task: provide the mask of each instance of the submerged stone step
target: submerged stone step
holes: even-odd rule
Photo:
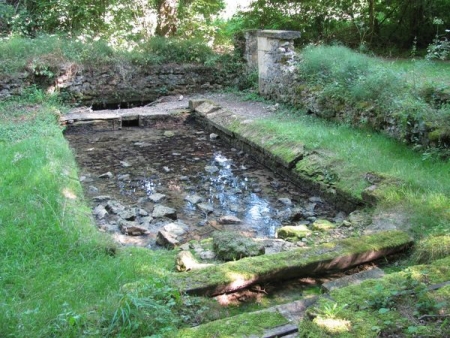
[[[271,281],[313,276],[342,270],[378,259],[409,248],[412,243],[412,239],[407,233],[399,231],[387,231],[371,235],[345,239],[330,243],[322,244],[312,248],[300,249],[269,255],[245,258],[240,260],[213,266],[197,271],[192,271],[178,274],[174,276],[173,283],[179,286],[180,290],[191,294],[216,295],[245,288],[255,283],[262,283]]]

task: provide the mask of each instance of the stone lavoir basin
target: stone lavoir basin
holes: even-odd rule
[[[286,336],[297,331],[297,325],[304,315],[306,309],[317,301],[318,297],[307,294],[318,292],[315,286],[350,273],[353,284],[367,278],[381,278],[383,271],[374,271],[370,262],[407,249],[412,243],[408,234],[396,230],[367,233],[372,218],[362,210],[356,210],[357,204],[344,202],[341,210],[312,189],[269,169],[261,163],[271,151],[240,136],[240,141],[228,128],[230,124],[241,123],[240,118],[208,101],[204,102],[189,102],[190,110],[177,108],[163,111],[162,107],[131,109],[127,112],[110,111],[98,112],[74,112],[64,117],[62,123],[66,125],[65,135],[74,151],[80,170],[80,178],[99,230],[110,234],[119,245],[139,246],[154,250],[179,248],[175,266],[180,273],[171,275],[171,281],[185,293],[215,297],[220,304],[240,303],[244,299],[259,299],[269,293],[280,301],[289,303],[267,309],[268,313],[280,313],[288,324],[266,329],[266,336]],[[286,173],[293,168],[293,163],[275,160],[273,156],[263,164]],[[302,157],[295,155],[292,161],[301,161]]]
[[[319,196],[309,195],[282,177],[276,175],[252,159],[251,155],[231,147],[217,135],[201,129],[187,113],[180,113],[168,118],[154,120],[150,128],[141,128],[130,123],[122,125],[122,129],[94,128],[87,124],[79,128],[70,127],[66,129],[65,135],[74,151],[80,170],[80,177],[99,229],[112,235],[119,244],[134,245],[155,249],[207,238],[215,231],[231,231],[265,241],[266,252],[283,250],[289,248],[314,244],[314,231],[308,231],[307,236],[300,236],[294,241],[287,242],[275,239],[278,229],[283,226],[297,226],[306,227],[325,222],[342,223],[347,215],[343,212],[335,209]],[[329,232],[329,237],[342,238],[350,228]],[[169,238],[169,244],[166,239],[158,240],[162,233]],[[317,230],[316,235],[322,240],[324,235]]]

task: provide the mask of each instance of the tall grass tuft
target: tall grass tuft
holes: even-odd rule
[[[425,238],[421,240],[415,245],[412,260],[416,263],[420,264],[433,262],[433,261],[450,256],[450,235],[442,235],[438,236],[430,236]]]

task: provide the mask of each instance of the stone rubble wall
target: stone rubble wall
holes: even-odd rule
[[[199,92],[209,90],[216,90],[234,83],[235,75],[225,71],[218,67],[211,67],[188,64],[184,65],[172,64],[158,66],[140,67],[129,65],[111,65],[96,68],[69,63],[58,67],[54,79],[26,72],[14,77],[0,77],[0,100],[13,96],[21,95],[26,87],[35,84],[48,92],[59,92],[66,101],[80,105],[108,105],[119,104],[123,102],[150,102],[161,96]]]

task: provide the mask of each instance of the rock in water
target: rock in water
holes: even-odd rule
[[[161,218],[166,217],[171,219],[176,220],[177,218],[176,210],[172,208],[161,205],[156,205],[153,211],[152,216],[154,218]]]
[[[252,239],[241,235],[235,232],[220,232],[218,231],[213,234],[213,249],[219,259],[226,261],[230,261],[237,260],[247,257],[262,255],[265,253],[265,249],[262,243],[259,243]]]
[[[148,234],[148,230],[144,228],[139,226],[134,222],[121,221],[119,227],[122,233],[131,236],[140,236]]]
[[[297,226],[284,226],[278,229],[277,232],[277,238],[279,238],[287,240],[293,240],[293,241],[301,239],[306,237],[310,235],[311,234],[311,230],[305,225],[299,225]]]
[[[200,210],[206,214],[212,213],[214,210],[213,206],[211,204],[205,203],[201,203],[197,205]]]
[[[94,210],[93,212],[95,216],[99,219],[103,219],[108,213],[104,206],[102,205],[98,205]]]
[[[173,249],[180,244],[178,240],[173,236],[169,233],[163,230],[159,230],[157,237],[156,242],[158,245],[163,246],[169,249]]]
[[[188,201],[189,202],[194,205],[199,203],[202,202],[203,198],[201,196],[194,194],[196,195],[190,195],[186,196],[184,200]]]
[[[149,198],[151,201],[155,203],[159,203],[166,198],[166,195],[158,193],[155,193],[151,195],[150,194]]]

